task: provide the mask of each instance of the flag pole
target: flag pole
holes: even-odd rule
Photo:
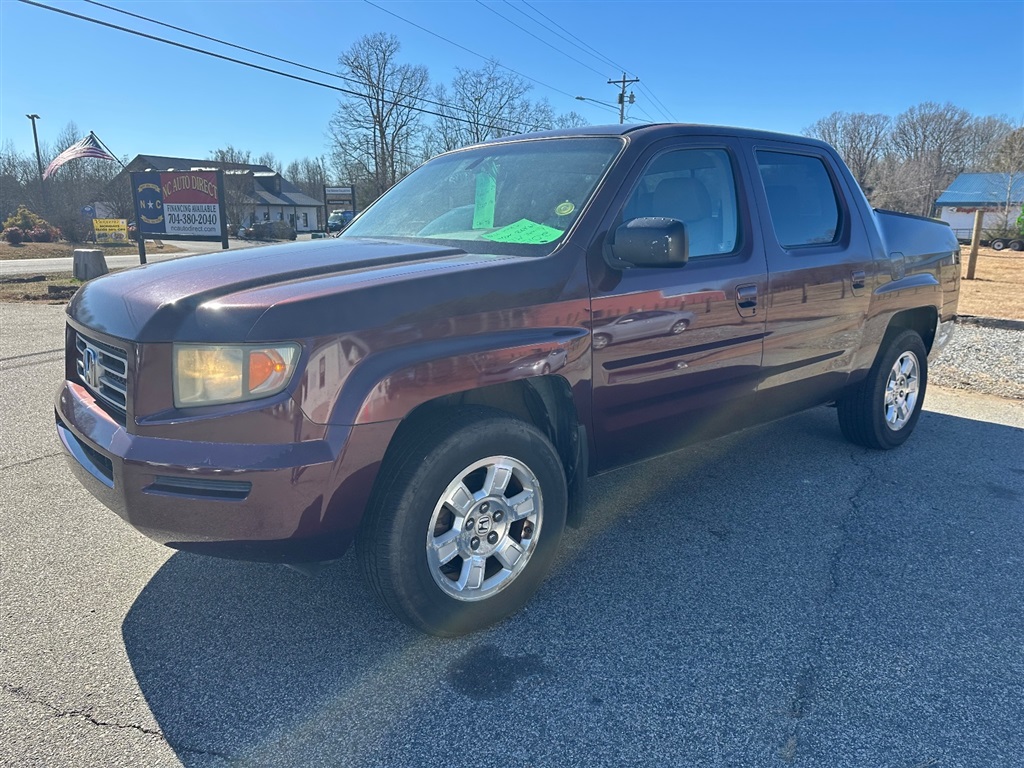
[[[90,135],[121,165],[123,169],[126,168],[125,164],[122,162],[120,160],[110,149],[93,131],[90,131]]]

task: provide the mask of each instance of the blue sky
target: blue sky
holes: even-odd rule
[[[1015,122],[1024,121],[1024,52],[1018,42],[1024,27],[1024,0],[993,2],[904,2],[604,2],[485,0],[487,5],[594,69],[583,66],[513,26],[475,0],[374,3],[539,81],[530,95],[547,98],[558,113],[575,109],[593,122],[617,122],[617,111],[574,100],[576,94],[611,103],[617,91],[605,82],[623,72],[559,40],[532,21],[536,9],[642,81],[630,118],[636,121],[665,120],[664,111],[647,94],[654,93],[674,121],[746,126],[795,133],[834,110],[897,113],[924,101],[951,102],[977,115],[1005,115]],[[11,140],[19,151],[31,151],[33,138],[26,113],[39,113],[40,140],[51,142],[70,120],[84,132],[92,129],[118,155],[152,154],[205,158],[211,150],[229,143],[257,154],[270,150],[283,162],[328,152],[326,127],[337,105],[337,93],[133,37],[12,0],[0,0],[0,141]],[[339,2],[283,1],[103,0],[107,4],[325,70],[336,71],[338,55],[362,35],[378,31],[394,32],[402,43],[401,61],[427,66],[433,82],[450,82],[457,67],[477,69],[484,61],[361,0]],[[301,74],[298,70],[214,46],[80,1],[39,0],[53,6]],[[966,33],[974,29],[985,42],[995,31],[1007,41],[969,46]]]

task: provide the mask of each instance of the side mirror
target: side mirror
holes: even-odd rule
[[[610,253],[613,266],[622,267],[640,266],[645,267],[680,267],[686,264],[688,259],[688,239],[685,225],[677,219],[658,217],[644,217],[630,220],[616,229],[614,243],[610,244]]]

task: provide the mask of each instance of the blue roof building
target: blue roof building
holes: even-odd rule
[[[985,208],[999,206],[1004,206],[1008,203],[1020,206],[1024,201],[1024,173],[1011,174],[1003,173],[963,173],[956,178],[937,200],[936,206]]]

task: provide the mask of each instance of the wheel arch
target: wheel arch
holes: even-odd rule
[[[419,404],[403,418],[391,440],[388,451],[398,445],[424,422],[438,418],[443,412],[470,406],[480,406],[492,408],[531,424],[541,431],[551,442],[560,456],[569,490],[568,524],[578,528],[582,523],[582,509],[581,498],[584,482],[588,472],[588,446],[586,432],[571,387],[566,379],[557,375],[545,375],[510,381],[443,395]]]

